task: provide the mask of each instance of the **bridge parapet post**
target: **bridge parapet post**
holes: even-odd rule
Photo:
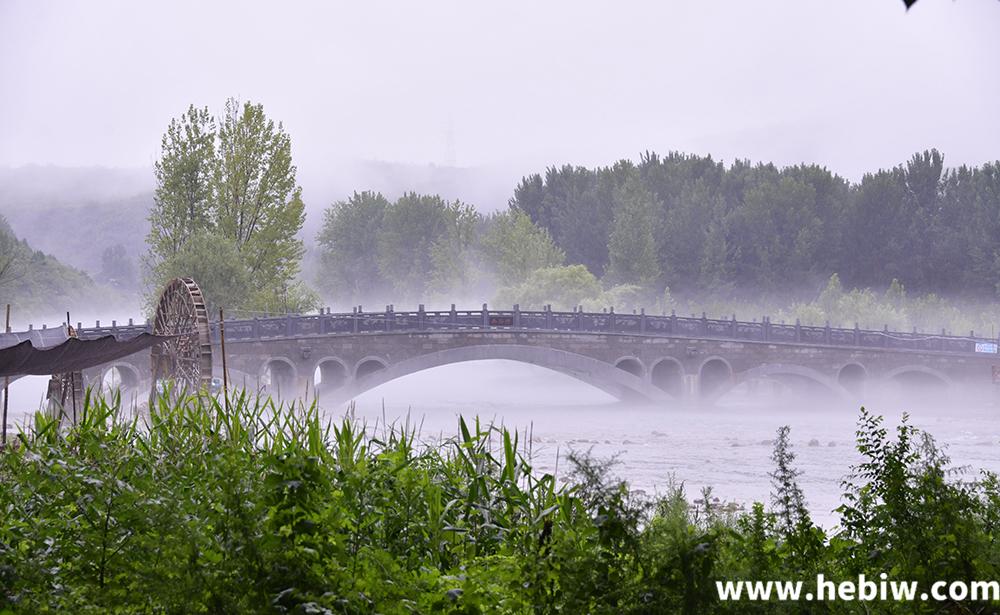
[[[859,325],[856,321],[854,324],[853,337],[853,345],[858,346],[860,345],[860,332]]]
[[[707,315],[703,310],[701,317],[700,325],[701,329],[701,333],[703,337],[708,337],[709,330],[708,326]]]
[[[578,306],[575,308],[576,314],[576,329],[582,331],[584,327],[583,320],[583,310],[582,306]]]
[[[608,322],[609,331],[614,332],[616,325],[616,319],[614,310],[614,306],[610,306]]]
[[[552,330],[552,308],[551,304],[546,304],[545,308],[545,325],[547,330]]]
[[[768,341],[770,338],[770,319],[766,315],[762,317],[762,337],[763,341]]]
[[[640,333],[644,334],[646,331],[646,327],[647,321],[644,307],[640,309]]]
[[[485,302],[482,306],[482,328],[487,329],[489,328],[489,312],[488,307]]]
[[[424,304],[418,304],[418,329],[422,331],[425,329],[425,308]]]
[[[359,329],[360,311],[360,306],[352,308],[352,328],[354,333],[357,333]]]
[[[802,340],[800,319],[797,318],[795,322],[795,338],[796,342],[801,342]]]
[[[451,328],[455,328],[457,325],[457,313],[455,304],[451,304],[449,315],[449,323]]]
[[[520,311],[519,304],[513,304],[513,326],[516,330],[520,328]]]
[[[884,347],[888,347],[889,335],[889,331],[888,326],[886,323],[884,326],[882,341],[882,346]]]
[[[827,320],[825,325],[824,334],[824,342],[827,344],[831,344],[831,329],[829,320]]]
[[[385,311],[385,319],[384,317],[386,331],[391,331],[393,327],[394,314],[392,305],[387,305]]]
[[[669,330],[670,334],[675,334],[677,330],[676,325],[676,313],[675,308],[671,310]]]
[[[736,339],[738,330],[736,314],[734,312],[730,325],[730,332],[732,337]]]

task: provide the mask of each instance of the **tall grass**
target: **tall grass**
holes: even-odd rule
[[[716,579],[808,578],[820,571],[833,578],[884,571],[905,579],[995,579],[999,568],[1000,492],[993,477],[970,482],[947,480],[947,462],[932,443],[907,426],[891,439],[877,418],[862,414],[859,444],[866,459],[846,491],[843,531],[829,537],[800,510],[783,510],[790,498],[778,498],[771,511],[759,504],[740,518],[690,507],[680,486],[655,501],[642,498],[613,476],[610,464],[574,454],[566,485],[532,469],[528,444],[506,429],[460,419],[455,435],[433,446],[422,445],[406,424],[371,429],[349,418],[325,423],[315,406],[278,406],[268,399],[242,394],[230,400],[228,412],[212,398],[161,399],[145,421],[123,416],[118,398],[87,397],[85,419],[68,431],[41,415],[0,458],[0,612],[33,613],[684,613],[761,611],[817,612],[817,605],[727,604],[716,601]],[[775,454],[783,481],[795,481],[787,448]],[[879,612],[914,612],[914,605],[880,605]],[[980,609],[986,605],[932,605],[915,609]],[[837,603],[819,610],[837,612]]]

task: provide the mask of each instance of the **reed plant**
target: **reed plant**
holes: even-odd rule
[[[811,522],[799,499],[783,497],[742,514],[690,505],[680,484],[656,498],[643,497],[614,475],[613,465],[584,453],[571,454],[565,482],[533,469],[529,440],[506,428],[460,418],[454,435],[432,443],[421,442],[418,430],[407,423],[367,425],[349,416],[329,423],[314,405],[280,405],[267,398],[240,392],[226,405],[211,397],[161,398],[144,419],[125,415],[119,398],[87,395],[83,421],[69,429],[40,414],[0,456],[0,613],[574,613],[845,612],[845,605],[720,603],[715,580],[806,579],[819,570],[831,577],[886,571],[898,578],[996,579],[999,563],[1000,492],[995,477],[949,481],[947,461],[933,443],[906,426],[894,438],[867,412],[859,424],[859,446],[866,459],[846,489],[842,529],[829,534]],[[878,612],[933,612],[939,608],[993,608],[989,605],[888,605]],[[787,457],[777,459],[783,481],[795,481]]]

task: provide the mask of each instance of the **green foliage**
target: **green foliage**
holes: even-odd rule
[[[118,399],[87,398],[81,424],[64,431],[42,414],[0,458],[0,612],[23,613],[222,613],[771,613],[854,613],[855,602],[718,602],[716,580],[803,580],[808,588],[819,571],[834,582],[880,575],[921,582],[995,579],[999,568],[1000,490],[993,475],[978,482],[950,480],[948,462],[929,438],[903,422],[893,440],[878,418],[862,410],[857,439],[862,458],[846,488],[840,533],[829,537],[803,513],[785,427],[775,450],[776,511],[757,504],[736,518],[711,506],[708,493],[695,509],[678,485],[654,500],[645,499],[613,475],[614,463],[574,451],[566,485],[532,470],[531,459],[517,433],[460,419],[456,435],[431,446],[419,445],[412,427],[393,425],[371,429],[349,419],[324,425],[315,407],[277,407],[269,401],[238,394],[226,412],[218,400],[204,398],[160,399],[145,424],[123,418]],[[986,612],[983,604],[871,603],[878,612]]]
[[[571,310],[578,305],[587,305],[596,306],[602,293],[599,280],[582,265],[570,265],[538,269],[531,273],[523,283],[502,289],[498,293],[497,303],[507,305],[518,304],[524,309],[539,309],[548,304],[552,305],[554,310]]]
[[[921,293],[961,293],[993,298],[1000,287],[1000,217],[995,216],[1000,197],[1000,162],[991,162],[978,167],[945,168],[942,154],[931,149],[894,168],[868,174],[854,184],[816,165],[780,167],[737,160],[727,167],[706,156],[643,154],[637,164],[627,161],[595,169],[565,166],[524,178],[515,191],[510,207],[525,213],[552,236],[571,264],[583,264],[597,276],[612,274],[611,280],[646,284],[658,274],[677,292],[748,290],[782,291],[794,289],[839,272],[848,286],[885,288],[895,278]],[[657,252],[655,266],[648,254],[651,244]],[[625,266],[641,266],[639,272],[620,270]],[[645,207],[653,202],[652,216]]]
[[[337,202],[325,210],[323,227],[317,238],[321,251],[321,269],[317,280],[320,290],[356,305],[369,297],[379,297],[387,293],[388,283],[379,270],[378,263],[377,238],[381,230],[385,214],[391,203],[379,193],[366,192],[355,192],[349,200]]]
[[[0,214],[0,294],[3,298],[3,303],[10,303],[16,314],[24,315],[33,311],[49,311],[58,313],[72,303],[80,301],[93,301],[99,298],[107,299],[107,292],[96,285],[86,273],[61,263],[52,256],[32,248],[27,241],[18,239],[4,217]]]
[[[124,245],[118,243],[103,250],[101,258],[102,263],[100,276],[110,284],[117,287],[134,289],[138,281],[133,261],[129,258]]]
[[[196,231],[211,228],[212,177],[215,163],[216,122],[207,108],[197,109],[192,104],[181,117],[172,119],[161,141],[161,158],[153,165],[157,185],[154,194],[154,206],[149,214],[150,226],[147,242],[150,257],[154,263],[167,259],[181,251],[189,236]]]
[[[422,298],[428,291],[445,284],[440,275],[435,278],[435,273],[451,263],[448,259],[459,257],[470,244],[477,214],[471,207],[460,202],[446,203],[441,197],[407,193],[387,208],[379,234],[374,238],[377,243],[377,261],[380,274],[390,282],[401,298]]]
[[[253,279],[242,258],[234,240],[203,230],[194,232],[186,239],[183,250],[178,252],[161,263],[158,268],[159,274],[168,279],[175,277],[192,277],[206,290],[209,313],[216,313],[219,306],[228,307],[250,305],[250,295],[254,289]]]
[[[650,287],[657,283],[661,273],[657,255],[656,239],[654,233],[657,204],[652,193],[635,178],[630,178],[616,193],[613,224],[609,239],[609,265],[606,276],[612,282]]]
[[[833,326],[852,327],[856,324],[863,328],[880,329],[886,325],[891,330],[905,330],[914,329],[924,332],[938,332],[943,328],[956,334],[965,334],[973,330],[979,335],[991,335],[995,333],[996,318],[993,309],[984,305],[970,306],[954,303],[934,294],[911,296],[900,282],[894,279],[884,293],[878,293],[871,288],[844,290],[839,275],[835,274],[830,277],[825,288],[813,301],[796,303],[787,308],[777,310],[779,317],[792,321],[797,320],[806,325],[821,326],[828,322]]]
[[[511,209],[486,218],[487,229],[481,242],[486,262],[497,271],[499,281],[506,286],[524,281],[534,270],[560,266],[565,261],[565,254],[554,243],[549,232],[535,225],[529,216],[518,210]]]
[[[234,241],[257,285],[278,289],[296,276],[303,251],[302,243],[296,236],[304,221],[304,205],[301,199],[301,189],[296,184],[296,169],[291,162],[291,140],[280,123],[276,125],[264,114],[263,105],[241,104],[231,98],[226,104],[226,111],[219,125],[217,155],[213,168],[212,187],[212,221],[219,234]]]
[[[317,297],[296,280],[304,248],[296,236],[304,221],[304,208],[291,159],[291,140],[281,125],[266,117],[262,105],[242,104],[230,98],[220,121],[211,116],[208,110],[191,107],[183,116],[172,121],[162,139],[161,156],[155,167],[157,184],[147,240],[146,285],[151,300],[166,281],[178,275],[196,277],[208,300],[231,310],[303,311],[317,305]],[[241,293],[233,289],[236,280],[251,282]],[[219,261],[202,259],[211,254],[223,256]],[[219,243],[215,248],[206,244]]]
[[[449,203],[436,195],[405,194],[391,203],[380,194],[364,192],[354,194],[349,200],[335,203],[325,211],[324,224],[317,238],[321,251],[321,265],[318,278],[324,290],[341,304],[378,299],[419,301],[452,293],[467,292],[479,283],[480,265],[476,248],[483,219],[471,206],[457,201]]]

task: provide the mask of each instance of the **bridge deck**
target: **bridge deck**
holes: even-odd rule
[[[681,338],[707,338],[740,341],[798,343],[819,346],[893,349],[977,355],[997,353],[997,339],[917,333],[799,325],[774,323],[768,318],[750,322],[736,320],[640,314],[541,311],[493,310],[484,308],[480,310],[354,312],[294,315],[225,321],[226,340],[236,342],[324,335],[352,335],[362,333],[413,332],[472,330],[517,330],[521,331],[610,333]],[[79,336],[89,338],[112,334],[117,336],[135,334],[149,330],[149,325],[79,327]],[[211,328],[213,339],[218,339],[218,323],[213,321]]]

